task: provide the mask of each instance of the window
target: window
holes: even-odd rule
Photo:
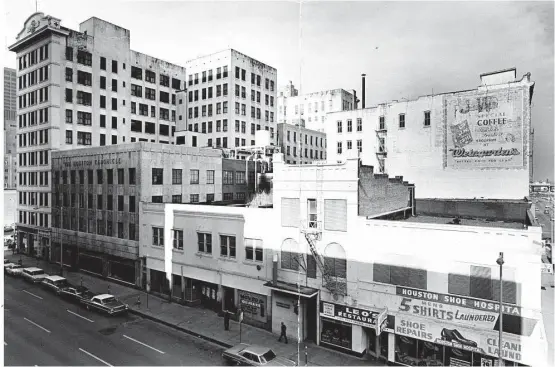
[[[66,111],[66,120],[65,118],[66,123],[71,123],[69,124],[73,123],[73,111],[68,109]]]
[[[495,301],[499,300],[499,279],[492,279],[491,272],[491,268],[479,266],[470,266],[470,270],[469,275],[464,275],[453,273],[448,273],[448,293]],[[516,304],[517,292],[517,283],[511,280],[511,268],[504,269],[503,290],[503,302],[506,303]],[[505,274],[509,275],[507,278]]]
[[[73,48],[71,47],[66,47],[65,52],[65,54],[66,60],[71,61],[73,61]]]
[[[87,66],[91,66],[92,64],[92,54],[88,52],[80,50],[78,50],[77,53],[77,62],[83,65]]]
[[[169,87],[170,83],[170,81],[169,76],[161,74],[160,75],[160,85],[162,86]]]
[[[72,103],[73,101],[73,90],[68,88],[66,88],[65,93],[65,101],[69,103]]]
[[[100,95],[100,108],[105,109],[106,107],[106,96],[102,95]]]
[[[69,82],[72,82],[73,80],[73,70],[70,68],[66,67],[65,72],[65,80]]]
[[[189,202],[192,203],[198,203],[199,201],[199,194],[190,194],[190,198]]]
[[[117,60],[112,60],[112,73],[116,73],[117,75],[118,71],[118,64]]]
[[[146,87],[145,88],[145,98],[151,100],[155,100],[156,98],[156,91],[153,89]]]
[[[181,185],[182,183],[182,169],[172,169],[172,184],[177,185]]]
[[[357,118],[357,132],[361,132],[362,130],[362,118]]]
[[[431,112],[429,111],[425,111],[424,114],[424,126],[430,126],[431,124]]]
[[[337,122],[337,133],[342,133],[342,122],[343,121],[339,120]]]
[[[213,170],[207,170],[207,184],[214,184],[215,171]]]
[[[123,210],[124,212],[124,196],[122,195],[118,195],[118,211],[122,212]]]
[[[172,203],[182,203],[182,196],[181,194],[179,195],[172,195]]]
[[[349,140],[347,142],[347,150],[351,150],[352,148],[352,142],[353,141]]]
[[[106,58],[104,57],[100,57],[100,69],[102,70],[106,70]]]
[[[86,132],[77,132],[77,140],[78,138],[77,144],[80,145],[91,145],[91,135],[93,134]]]
[[[152,227],[153,231],[153,246],[164,246],[164,229],[162,228],[156,227]]]
[[[152,83],[156,83],[156,76],[155,72],[149,70],[145,70],[145,80],[148,82]]]
[[[102,169],[98,169],[97,172],[97,183],[99,184],[103,184],[103,171]]]
[[[98,196],[97,194],[97,208],[98,210],[102,210],[103,208],[103,196],[99,194]]]
[[[374,282],[384,283],[426,290],[427,288],[427,271],[422,269],[418,269],[406,267],[388,265],[377,263],[375,263],[373,270],[373,278]]]
[[[193,184],[199,184],[199,170],[193,169],[191,169],[190,172],[190,183]]]
[[[113,92],[117,92],[117,79],[112,79],[112,90]]]
[[[136,84],[131,84],[131,95],[134,96],[138,97],[142,97],[142,86],[134,85]]]
[[[245,250],[245,256],[247,260],[263,262],[263,241],[259,239],[254,239],[244,238]]]
[[[151,201],[152,199],[152,203],[163,203],[163,196],[152,196]]]
[[[399,114],[399,128],[405,128],[405,114]]]
[[[107,210],[112,211],[113,209],[113,195],[107,195]]]
[[[136,169],[134,168],[129,168],[129,184],[131,185],[135,185],[136,183]]]
[[[113,170],[111,169],[107,169],[107,183],[108,185],[112,185],[113,183]]]
[[[385,130],[385,116],[380,116],[379,119],[379,130]]]
[[[112,98],[111,101],[111,108],[113,111],[117,111],[117,98]]]
[[[233,171],[223,171],[223,184],[232,185],[233,185]]]
[[[337,142],[337,154],[342,154],[342,142]]]
[[[183,250],[183,231],[181,230],[172,230],[172,237],[173,247],[174,249]]]
[[[284,269],[299,271],[299,265],[302,260],[302,255],[296,252],[287,251],[281,250],[281,268]]]
[[[220,236],[220,256],[225,257],[235,258],[236,256],[236,241],[235,236],[221,235]]]
[[[135,120],[131,120],[131,131],[136,132],[142,132],[142,121]]]
[[[136,210],[135,196],[129,196],[129,212],[135,212]]]
[[[163,169],[161,168],[152,168],[152,184],[155,185],[162,185],[163,183]]]
[[[135,231],[135,224],[133,223],[129,223],[129,240],[133,240],[134,241],[136,240]]]
[[[357,149],[359,153],[362,152],[362,140],[357,140]]]
[[[65,143],[68,144],[73,144],[73,132],[69,130],[67,130],[66,133],[66,138]]]
[[[198,251],[201,252],[211,254],[212,252],[212,235],[209,233],[202,233],[198,232],[197,234],[198,242]]]
[[[245,184],[245,172],[242,172],[238,171],[240,172],[235,172],[235,183],[238,184]]]

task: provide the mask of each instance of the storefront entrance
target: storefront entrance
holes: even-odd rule
[[[121,281],[128,283],[135,284],[137,279],[136,278],[136,268],[135,261],[129,259],[117,258],[112,256],[108,258],[109,267],[108,265],[109,270],[108,277]]]
[[[225,287],[226,286],[222,287],[224,294],[224,310],[226,310],[230,312],[235,313],[237,312],[237,309],[235,301],[235,291],[233,288]]]

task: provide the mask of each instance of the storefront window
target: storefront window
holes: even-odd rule
[[[349,324],[338,322],[326,321],[322,320],[322,330],[321,341],[329,344],[344,348],[351,349],[352,326]]]
[[[437,345],[430,342],[420,341],[419,339],[418,343],[418,356],[420,365],[435,366],[443,366],[443,346]]]
[[[445,347],[445,365],[454,366],[469,366],[473,365],[472,352],[462,350],[457,348]]]
[[[417,340],[403,336],[396,335],[395,356],[396,361],[407,365],[411,365],[415,366],[418,365],[417,350]]]

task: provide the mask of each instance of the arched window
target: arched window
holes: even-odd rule
[[[301,257],[298,244],[295,240],[289,238],[284,240],[281,247],[281,268],[284,269],[294,270],[299,271],[299,264],[301,260]]]
[[[331,243],[326,246],[324,253],[324,257],[326,269],[328,270],[330,276],[337,278],[346,279],[347,265],[346,255],[345,251],[341,245],[337,243]]]

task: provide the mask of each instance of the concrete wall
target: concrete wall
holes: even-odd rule
[[[416,210],[417,214],[453,217],[490,218],[494,218],[500,221],[510,221],[526,223],[527,214],[527,210],[531,209],[531,202],[523,201],[517,202],[493,201],[495,200],[487,201],[459,200],[423,199],[418,199],[416,202]]]
[[[285,162],[293,164],[297,163],[302,164],[307,164],[317,160],[326,160],[326,150],[327,142],[325,133],[286,123],[278,123],[277,128],[277,145],[281,148],[281,152],[285,155]],[[308,149],[308,158],[305,154],[305,149]],[[308,143],[306,144],[305,136],[308,136]],[[310,152],[311,150],[314,154],[311,159]],[[287,147],[289,147],[289,155],[287,152]],[[320,158],[320,154],[322,155],[322,159]]]

